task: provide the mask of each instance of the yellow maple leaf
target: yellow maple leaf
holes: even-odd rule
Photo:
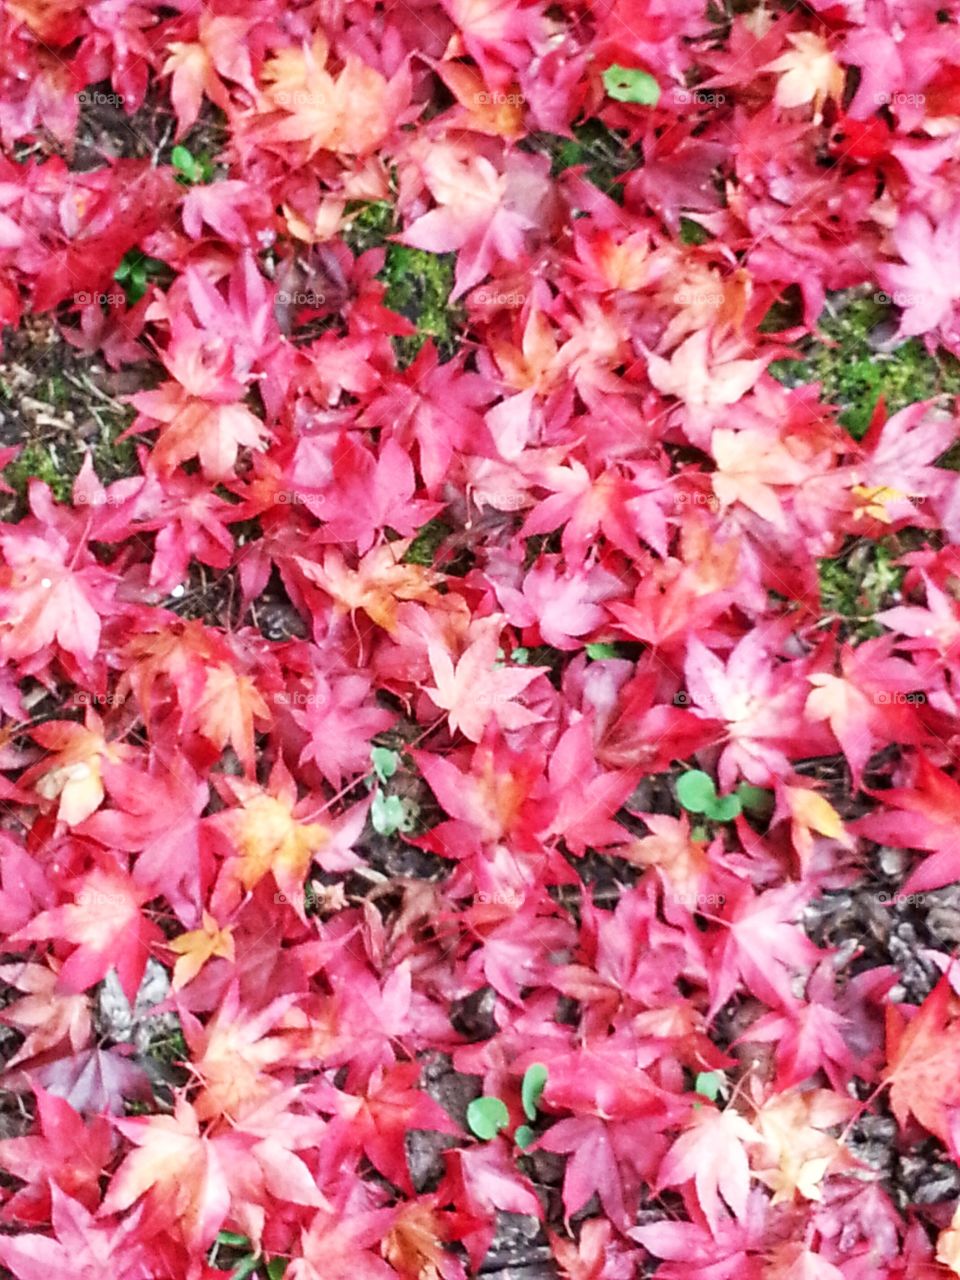
[[[813,833],[838,841],[847,849],[853,849],[855,845],[853,838],[846,832],[841,817],[825,797],[813,789],[804,787],[783,787],[792,820],[792,840],[800,861],[801,868],[806,872],[813,853]]]
[[[294,816],[294,796],[288,793],[275,795],[254,786],[242,787],[245,794],[240,808],[228,810],[219,816],[221,827],[227,831],[237,852],[232,874],[245,891],[251,890],[271,871],[279,888],[295,902],[302,896],[302,887],[313,857],[328,841],[331,832],[320,823],[302,823]]]
[[[884,486],[872,486],[856,485],[852,490],[853,496],[863,501],[853,510],[854,519],[860,519],[866,516],[888,524],[896,517],[888,510],[887,503],[909,501],[908,495],[897,490]]]
[[[181,934],[170,941],[169,948],[179,956],[174,966],[172,985],[174,990],[179,990],[193,979],[211,958],[218,957],[233,961],[235,954],[235,946],[230,926],[221,929],[216,919],[204,910],[201,928]]]

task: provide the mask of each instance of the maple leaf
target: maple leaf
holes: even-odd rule
[[[437,1210],[435,1198],[422,1198],[404,1204],[381,1246],[384,1259],[406,1280],[465,1280],[465,1273],[460,1264],[444,1248],[444,1244],[451,1236],[453,1229],[449,1216]]]
[[[80,825],[97,810],[104,798],[102,766],[105,761],[116,762],[133,754],[132,749],[117,743],[108,744],[104,736],[103,722],[92,710],[88,710],[84,727],[72,721],[49,721],[33,728],[33,737],[53,755],[27,771],[21,776],[21,785],[33,785],[38,795],[48,801],[58,800],[57,819],[72,827]]]
[[[29,1064],[29,1077],[14,1087],[32,1088],[34,1082],[38,1082],[52,1094],[65,1099],[81,1114],[106,1112],[115,1115],[124,1113],[127,1099],[143,1103],[153,1099],[150,1077],[122,1048],[108,1049],[93,1046],[37,1066]]]
[[[240,447],[264,450],[270,438],[270,431],[243,403],[216,403],[188,394],[177,383],[169,382],[154,390],[136,393],[131,399],[139,414],[130,431],[145,432],[160,429],[159,438],[151,454],[152,465],[162,473],[169,473],[182,462],[198,457],[204,475],[208,480],[227,481],[234,478]]]
[[[150,947],[164,937],[158,926],[144,917],[141,908],[151,895],[138,887],[129,876],[118,870],[93,869],[80,880],[75,891],[75,901],[40,913],[10,941],[31,941],[61,938],[75,947],[60,971],[58,981],[60,989],[69,992],[83,991],[103,979],[110,968],[115,968],[124,994],[132,1005],[142,979]]]
[[[395,718],[387,709],[372,704],[370,678],[358,672],[322,672],[317,670],[306,688],[278,696],[278,703],[291,706],[292,719],[310,735],[299,756],[299,764],[313,762],[331,785],[339,788],[345,773],[361,772],[368,765],[370,744],[374,736],[391,727]]]
[[[793,32],[786,36],[793,48],[765,66],[762,70],[779,74],[775,98],[776,103],[783,108],[795,108],[813,103],[816,122],[820,119],[823,106],[828,98],[838,102],[843,92],[844,72],[823,37],[813,32]]]
[[[565,1280],[631,1280],[636,1271],[637,1261],[633,1250],[626,1249],[615,1239],[612,1224],[604,1218],[589,1218],[581,1224],[577,1242],[567,1240],[550,1232],[551,1250]]]
[[[756,381],[766,364],[764,359],[743,359],[726,347],[711,352],[709,330],[702,330],[685,339],[676,349],[668,360],[654,352],[647,355],[648,375],[652,384],[664,394],[675,395],[693,409],[712,409],[735,404]]]
[[[252,890],[267,874],[272,873],[279,889],[302,914],[302,887],[313,858],[330,840],[331,830],[322,823],[305,823],[298,820],[297,811],[310,806],[297,800],[295,785],[286,770],[278,765],[272,774],[270,790],[236,779],[226,784],[240,806],[225,810],[212,818],[210,823],[228,837],[233,853],[224,870],[230,881],[235,882],[245,891]]]
[[[173,972],[172,987],[176,991],[190,982],[210,959],[217,957],[233,962],[235,955],[235,942],[230,927],[221,928],[216,920],[204,910],[201,928],[178,935],[169,942],[169,948],[178,956]]]
[[[101,615],[111,612],[115,576],[98,566],[88,553],[74,555],[65,538],[52,529],[42,534],[28,532],[24,526],[0,532],[0,545],[6,565],[0,572],[0,652],[5,658],[19,661],[36,657],[56,642],[83,663],[91,661],[97,651],[101,629]]]
[[[778,486],[795,487],[808,477],[809,467],[792,454],[787,446],[774,435],[763,430],[715,428],[711,438],[711,449],[718,469],[712,478],[714,490],[723,510],[737,501],[778,529],[788,529],[788,522],[777,490]]]
[[[327,40],[319,34],[310,47],[284,49],[264,64],[260,78],[265,82],[264,108],[281,113],[262,128],[261,136],[267,141],[283,143],[304,143],[308,159],[321,149],[358,156],[373,151],[387,136],[406,90],[408,78],[402,74],[390,85],[378,71],[350,53],[337,77],[326,70]]]
[[[276,998],[259,1010],[241,1009],[238,984],[234,981],[227,990],[219,1009],[204,1027],[191,1018],[184,1021],[184,1031],[190,1050],[192,1062],[203,1085],[193,1105],[200,1120],[218,1120],[226,1115],[238,1122],[281,1091],[281,1083],[269,1070],[289,1060],[295,1043],[284,1031],[283,1025],[290,1015],[295,1027],[303,1023],[291,1010],[296,997],[288,994]]]
[[[476,841],[493,844],[507,840],[518,849],[539,848],[538,834],[551,813],[543,777],[544,759],[529,751],[513,752],[498,733],[484,740],[473,753],[467,770],[450,758],[418,750],[411,753],[415,762],[443,809],[459,826],[460,839],[450,839],[451,851]]]
[[[856,1163],[828,1130],[838,1128],[849,1120],[856,1110],[856,1104],[850,1099],[826,1089],[813,1089],[802,1092],[789,1091],[769,1097],[756,1111],[755,1126],[762,1143],[754,1158],[755,1176],[774,1192],[773,1203],[791,1202],[797,1194],[809,1200],[820,1200],[823,1195],[821,1185],[828,1171],[856,1167]]]
[[[209,786],[198,778],[186,761],[177,758],[153,774],[138,768],[127,770],[119,766],[104,770],[112,807],[99,809],[76,829],[78,834],[92,838],[111,849],[138,854],[133,872],[134,881],[153,893],[161,889],[182,922],[193,921],[198,917],[197,903],[202,900],[210,878],[209,857],[200,818],[211,796]]]
[[[703,1104],[693,1111],[687,1128],[672,1146],[660,1165],[657,1181],[661,1187],[674,1186],[693,1181],[700,1206],[712,1231],[717,1234],[723,1210],[721,1200],[741,1221],[746,1213],[750,1182],[749,1161],[745,1145],[759,1140],[756,1130],[731,1108],[722,1110]]]
[[[800,928],[791,922],[806,897],[802,886],[786,884],[757,894],[746,885],[724,905],[724,923],[727,928],[726,937],[716,939],[715,967],[711,971],[711,1000],[709,1016],[713,1017],[736,989],[738,977],[759,997],[771,1005],[788,1007],[796,1003],[791,984],[794,977],[808,968],[819,953]]]
[[[849,1020],[825,1003],[812,1001],[792,1007],[782,1014],[772,1013],[757,1018],[743,1038],[750,1041],[773,1042],[777,1045],[777,1089],[789,1089],[813,1076],[822,1068],[835,1089],[842,1089],[853,1074],[863,1074],[844,1037],[844,1031],[850,1028]]]
[[[376,458],[349,435],[343,435],[335,447],[331,487],[318,497],[316,506],[325,523],[321,535],[326,542],[355,542],[361,556],[371,548],[379,532],[388,527],[408,538],[442,510],[442,503],[414,499],[416,484],[413,465],[404,449],[394,439],[385,442]],[[311,506],[308,494],[304,501]]]
[[[453,301],[481,280],[500,258],[513,263],[523,256],[526,235],[543,221],[543,206],[549,197],[548,158],[510,151],[501,170],[490,160],[459,141],[434,141],[418,154],[424,181],[439,206],[413,221],[400,236],[404,244],[438,253],[458,250],[454,288],[450,296]]]
[[[960,267],[957,262],[960,249],[960,206],[954,205],[936,222],[922,208],[908,208],[901,213],[893,232],[893,242],[903,263],[882,263],[878,269],[878,279],[903,306],[899,331],[904,336],[923,334],[949,324],[960,292]]]
[[[114,1175],[101,1212],[108,1214],[127,1211],[141,1196],[149,1195],[151,1212],[162,1214],[166,1221],[176,1221],[176,1229],[190,1246],[202,1249],[211,1244],[230,1210],[231,1198],[224,1161],[226,1152],[224,1140],[202,1135],[194,1108],[182,1097],[177,1097],[173,1115],[155,1115],[142,1119],[113,1121],[120,1132],[134,1144],[136,1149],[128,1154]]]
[[[411,1195],[413,1190],[404,1149],[405,1134],[413,1128],[451,1134],[459,1131],[441,1106],[419,1088],[420,1066],[413,1062],[375,1071],[361,1097],[322,1085],[310,1090],[309,1099],[320,1111],[334,1115],[324,1133],[324,1147],[321,1168],[329,1177],[349,1163],[350,1157],[361,1151],[384,1176]]]
[[[23,998],[11,1001],[0,1013],[0,1019],[25,1034],[24,1042],[6,1064],[7,1070],[48,1051],[67,1041],[75,1053],[89,1044],[92,1028],[90,1002],[85,994],[66,995],[57,991],[58,971],[45,965],[28,963],[14,963],[0,967],[0,979],[26,994]]]
[[[855,849],[855,840],[846,830],[839,814],[824,796],[811,788],[804,787],[782,786],[777,792],[782,804],[774,816],[774,820],[781,815],[781,808],[785,808],[791,819],[791,838],[798,857],[801,872],[804,876],[811,868],[815,845],[815,835],[827,838],[850,850]]]
[[[150,1274],[148,1256],[140,1239],[141,1215],[136,1211],[118,1226],[98,1221],[82,1203],[66,1194],[54,1183],[51,1187],[51,1222],[55,1238],[46,1235],[26,1234],[15,1236],[0,1236],[0,1259],[21,1280],[48,1280],[51,1275],[75,1277],[113,1276],[120,1280],[140,1280]]]
[[[5,1214],[23,1221],[39,1223],[48,1220],[50,1209],[50,1185],[54,1184],[93,1213],[100,1201],[100,1178],[112,1155],[113,1139],[109,1123],[102,1116],[95,1116],[86,1124],[67,1101],[48,1093],[39,1084],[35,1090],[39,1133],[0,1140],[0,1160],[7,1171],[28,1184],[5,1203]]]
[[[291,1280],[352,1280],[361,1275],[372,1280],[397,1280],[395,1270],[373,1252],[389,1235],[398,1216],[397,1208],[365,1208],[358,1205],[348,1212],[319,1210],[301,1239],[302,1256],[293,1260],[287,1272]]]
[[[249,675],[239,674],[232,664],[224,662],[208,667],[205,673],[202,691],[196,703],[187,713],[185,727],[196,727],[221,753],[228,744],[233,746],[249,777],[255,774],[254,723],[269,724],[272,720],[270,709]]]
[[[336,548],[325,551],[322,563],[315,563],[298,556],[294,559],[308,581],[316,584],[332,598],[338,610],[346,614],[362,609],[372,621],[389,633],[396,631],[398,601],[440,602],[435,586],[441,579],[422,565],[402,563],[411,540],[405,539],[375,547],[362,556],[355,570],[348,568],[344,555]]]
[[[883,1079],[890,1087],[890,1106],[902,1128],[911,1116],[953,1149],[954,1140],[948,1118],[948,1109],[960,1103],[960,999],[954,995],[948,977],[944,975],[908,1023],[897,1007],[887,1006],[887,1067]]]
[[[881,842],[928,851],[931,855],[922,861],[908,878],[904,886],[905,893],[938,888],[957,879],[958,853],[954,834],[960,807],[960,785],[950,776],[930,763],[924,754],[917,754],[914,786],[887,789],[881,793],[884,808],[850,823],[850,830]]]
[[[535,712],[514,701],[537,677],[548,669],[543,667],[508,668],[497,664],[498,644],[504,620],[499,614],[474,622],[470,632],[467,646],[457,661],[435,641],[428,642],[428,654],[436,685],[425,686],[425,691],[437,707],[447,712],[451,732],[461,732],[472,742],[479,743],[489,723],[494,720],[504,730],[516,729],[536,722],[542,718]]]
[[[787,677],[788,668],[771,663],[771,652],[777,631],[766,632],[759,628],[745,634],[727,658],[726,665],[694,636],[689,639],[685,668],[687,685],[692,702],[709,717],[727,721],[728,744],[723,748],[717,771],[721,788],[731,789],[740,771],[747,780],[759,786],[768,786],[770,775],[789,772],[787,752],[795,750],[798,739],[809,741],[819,733],[803,716],[804,695],[799,681]]]
[[[459,357],[441,364],[434,342],[427,340],[409,367],[396,378],[376,388],[359,421],[366,427],[389,427],[392,440],[408,451],[416,443],[419,459],[419,468],[427,491],[434,497],[449,472],[455,451],[482,454],[487,436],[486,426],[478,411],[495,397],[495,386],[491,380],[463,369],[463,360]],[[467,70],[462,64],[449,64]]]
[[[250,52],[243,41],[249,30],[248,20],[240,17],[214,16],[202,11],[200,16],[197,41],[170,41],[167,46],[168,56],[161,73],[171,77],[170,95],[177,118],[177,140],[181,138],[197,119],[204,95],[224,111],[230,107],[228,91],[221,77],[234,81],[255,95],[256,90],[252,75]]]

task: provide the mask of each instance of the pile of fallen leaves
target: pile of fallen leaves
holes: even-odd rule
[[[906,1194],[889,1176],[891,1151],[951,1164],[960,1154],[960,972],[936,932],[916,936],[925,990],[855,935],[820,946],[809,913],[848,894],[872,895],[872,920],[923,907],[960,875],[959,555],[958,409],[948,395],[873,414],[856,439],[813,384],[785,375],[837,291],[859,289],[886,310],[886,347],[916,336],[939,359],[960,356],[960,2],[953,0],[812,0],[807,4],[657,0],[317,0],[6,0],[0,20],[0,323],[21,332],[43,315],[79,360],[124,377],[128,474],[99,470],[91,453],[63,492],[34,476],[0,525],[0,925],[3,932],[0,1259],[15,1278],[457,1280],[495,1268],[510,1223],[532,1222],[539,1271],[573,1280],[866,1280],[960,1275],[960,1219],[954,1199]],[[895,547],[900,586],[864,631],[822,606],[820,570],[854,543]],[[427,337],[390,291],[418,263],[449,271],[448,341]],[[3,384],[3,467],[20,466],[16,389]],[[884,1132],[887,1160],[871,1160],[869,1135]]]

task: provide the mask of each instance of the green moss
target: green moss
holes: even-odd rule
[[[889,351],[882,349],[884,339],[896,324],[889,307],[874,294],[853,291],[833,296],[819,326],[825,340],[809,340],[800,346],[801,359],[778,361],[770,366],[770,373],[789,386],[818,381],[822,386],[822,400],[838,405],[840,423],[858,440],[866,431],[879,398],[883,396],[888,413],[895,413],[909,404],[941,394],[960,395],[960,363],[946,351],[931,355],[918,339],[910,339]]]
[[[118,440],[127,423],[127,417],[113,411],[95,415],[99,430],[96,435],[83,442],[79,438],[65,434],[61,438],[26,441],[17,457],[4,469],[4,478],[22,501],[26,498],[29,479],[36,478],[47,484],[58,502],[69,501],[74,481],[82,466],[88,447],[91,453],[95,472],[104,484],[138,473],[135,443],[132,439]],[[60,409],[70,402],[65,396],[61,400],[53,378],[45,386],[45,401]],[[69,384],[64,382],[65,394],[70,392]]]
[[[586,166],[586,178],[617,203],[622,204],[624,198],[623,185],[618,179],[642,165],[642,153],[639,148],[629,147],[619,132],[609,129],[598,120],[593,119],[574,127],[573,136],[569,138],[549,133],[532,134],[525,142],[525,147],[549,154],[551,158],[551,171],[554,176],[573,166]]]
[[[843,631],[850,640],[860,641],[882,634],[882,628],[875,620],[875,615],[884,608],[892,607],[905,571],[894,563],[904,549],[883,541],[877,542],[865,539],[852,539],[837,557],[822,559],[818,562],[822,611],[841,620]]]
[[[459,332],[465,317],[463,307],[448,302],[453,287],[456,258],[453,254],[437,254],[392,243],[388,250],[382,277],[387,284],[386,303],[391,309],[405,316],[416,325],[417,333],[395,339],[399,360],[403,366],[412,362],[428,337],[433,340],[442,358],[450,359],[457,349]]]
[[[25,445],[17,457],[4,469],[4,478],[21,498],[25,498],[30,479],[35,478],[47,484],[58,501],[68,501],[76,472],[71,470],[59,453],[56,445],[32,442]]]
[[[343,232],[343,238],[354,253],[358,255],[370,249],[383,246],[394,230],[394,208],[388,201],[377,201],[366,204],[356,205],[352,210],[348,210],[349,221]]]
[[[148,1051],[151,1056],[167,1066],[174,1067],[189,1061],[190,1055],[182,1030],[176,1027],[151,1040]]]
[[[444,540],[452,531],[449,525],[436,516],[420,529],[403,557],[404,562],[429,567],[433,565],[438,551]]]
[[[458,348],[460,331],[465,320],[464,307],[448,302],[454,283],[456,259],[454,254],[436,254],[392,242],[388,238],[396,233],[395,212],[391,204],[382,200],[357,208],[343,237],[357,255],[377,246],[387,250],[384,265],[378,277],[387,285],[385,304],[408,319],[416,326],[416,334],[393,339],[399,362],[404,367],[412,361],[428,339],[433,339],[442,359],[450,359]]]

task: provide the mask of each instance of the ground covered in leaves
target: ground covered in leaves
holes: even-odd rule
[[[960,627],[960,3],[444,0],[319,3],[5,0],[0,18],[0,934],[0,1274],[135,1280],[635,1280],[919,1280],[960,1275],[960,711],[954,695]]]

